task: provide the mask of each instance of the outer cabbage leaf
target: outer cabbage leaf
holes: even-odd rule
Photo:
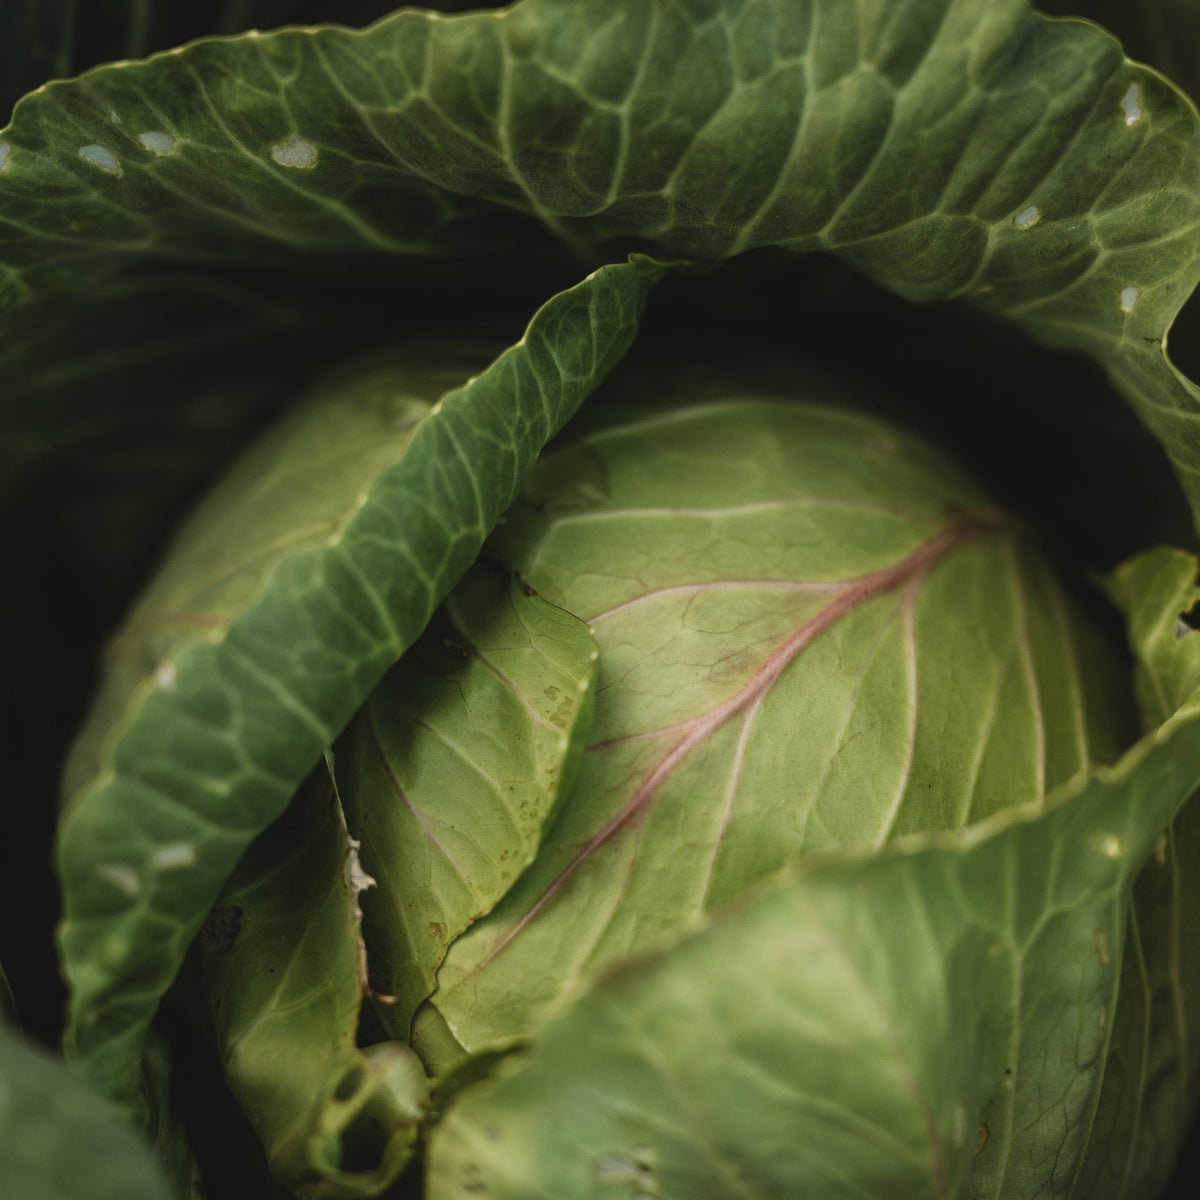
[[[1195,1107],[1194,1082],[1200,1069],[1200,1049],[1192,1032],[1200,1020],[1200,964],[1191,949],[1190,934],[1200,923],[1200,884],[1195,865],[1200,854],[1200,807],[1194,797],[1160,836],[1151,859],[1137,879],[1132,900],[1111,1045],[1088,1156],[1079,1180],[1079,1196],[1123,1199],[1159,1195],[1168,1177]],[[1131,642],[1137,654],[1141,707],[1147,728],[1157,728],[1178,712],[1194,712],[1200,678],[1200,640],[1186,620],[1200,595],[1196,585],[1197,560],[1180,551],[1158,548],[1123,565],[1108,582],[1111,593],[1126,612]]]
[[[602,1199],[619,1196],[759,1197],[1000,1198],[1070,1195],[1091,1128],[1111,1031],[1129,888],[1161,829],[1193,786],[1200,763],[1200,727],[1191,721],[1135,747],[1123,760],[1039,813],[1016,809],[966,831],[858,861],[806,864],[797,878],[769,886],[745,905],[712,918],[699,931],[610,970],[547,1026],[533,1047],[495,1077],[464,1093],[432,1136],[429,1197]]]
[[[1120,700],[1124,684],[1112,649],[1060,589],[1026,539],[947,461],[918,441],[866,416],[711,386],[709,402],[614,420],[543,459],[492,544],[540,594],[590,623],[600,651],[595,721],[578,783],[534,862],[491,915],[475,922],[449,949],[430,1003],[464,1047],[474,1052],[532,1033],[590,970],[625,957],[807,855],[830,850],[875,850],[908,833],[962,828],[1085,774],[1095,761],[1112,761],[1136,736]],[[616,395],[634,387],[627,373],[612,380]]]
[[[0,1178],[7,1194],[29,1200],[169,1200],[171,1193],[142,1141],[121,1123],[116,1113],[84,1085],[63,1065],[0,1024]]]
[[[282,811],[295,788],[382,674],[419,633],[443,595],[468,566],[543,445],[618,359],[632,337],[653,263],[643,260],[600,271],[540,309],[523,338],[476,377],[449,391],[446,370],[395,376],[390,386],[356,387],[353,379],[285,431],[295,457],[275,459],[261,476],[253,462],[212,498],[188,529],[113,651],[110,675],[70,771],[71,801],[59,827],[59,868],[64,884],[63,959],[72,991],[69,1037],[101,1089],[128,1096],[147,1023],[227,875],[251,838]],[[357,440],[375,448],[348,472],[340,459]],[[254,527],[231,501],[238,492],[254,511]]]
[[[1117,42],[1092,25],[1044,19],[1021,0],[879,0],[857,5],[804,0],[527,0],[503,12],[443,18],[405,10],[360,32],[330,27],[212,41],[51,86],[23,100],[0,140],[0,286],[13,310],[42,296],[84,293],[138,262],[272,263],[294,250],[420,255],[531,244],[535,218],[567,246],[594,255],[616,239],[712,261],[763,245],[834,252],[904,296],[968,296],[1049,341],[1094,353],[1167,448],[1195,505],[1200,459],[1191,431],[1198,411],[1195,389],[1174,371],[1164,351],[1168,328],[1199,277],[1200,149],[1193,106],[1157,73],[1126,61]]]

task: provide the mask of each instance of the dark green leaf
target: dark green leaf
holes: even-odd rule
[[[30,1200],[170,1200],[171,1193],[142,1141],[122,1125],[105,1101],[86,1088],[65,1066],[0,1025],[0,1177],[5,1195]]]
[[[114,648],[98,708],[73,758],[58,846],[66,909],[61,944],[72,995],[69,1038],[100,1088],[128,1097],[146,1025],[222,884],[250,839],[282,810],[299,782],[384,672],[421,631],[437,603],[469,565],[546,441],[616,362],[631,340],[654,263],[641,261],[600,270],[579,286],[554,298],[535,316],[523,339],[462,387],[463,367],[426,370],[419,361],[389,378],[333,381],[329,394],[275,437],[293,456],[274,459],[270,442],[214,497],[188,528]]]

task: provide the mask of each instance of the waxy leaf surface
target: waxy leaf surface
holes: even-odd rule
[[[1195,506],[1198,501],[1197,390],[1170,365],[1165,337],[1200,275],[1200,145],[1194,108],[1162,75],[1127,61],[1114,38],[1086,23],[1047,20],[1021,0],[891,0],[852,5],[801,0],[525,0],[506,10],[449,17],[405,10],[362,31],[330,27],[215,39],[50,86],[25,98],[0,136],[0,291],[10,315],[46,296],[85,296],[111,278],[149,264],[277,264],[298,253],[394,254],[401,276],[405,259],[448,252],[610,255],[648,243],[669,254],[714,261],[765,245],[833,252],[906,297],[969,297],[1047,340],[1093,353],[1168,449]],[[797,295],[798,312],[822,297]]]
[[[864,861],[816,866],[707,922],[702,930],[607,972],[549,1025],[525,1057],[509,1061],[510,1071],[465,1093],[434,1133],[428,1195],[434,1200],[558,1197],[604,1200],[615,1195],[696,1197],[849,1196],[887,1200],[1071,1196],[1092,1125],[1112,1023],[1129,887],[1163,825],[1190,791],[1200,765],[1200,729],[1193,721],[1156,744],[1147,743],[1039,816],[1024,808],[966,832]]]
[[[616,422],[545,458],[493,544],[542,595],[590,623],[600,651],[595,720],[579,778],[534,863],[491,916],[475,923],[449,950],[431,1003],[469,1051],[531,1032],[594,965],[622,958],[808,854],[829,850],[875,850],[905,833],[959,829],[1084,774],[1095,761],[1112,761],[1133,736],[1107,692],[1108,711],[1089,711],[1096,678],[1120,694],[1121,680],[1100,638],[1054,583],[1032,547],[946,461],[910,437],[865,416],[742,395]]]
[[[1132,896],[1112,1037],[1091,1140],[1077,1189],[1081,1197],[1125,1200],[1161,1194],[1186,1135],[1195,1104],[1190,1091],[1200,1069],[1200,1047],[1193,1032],[1200,1020],[1200,962],[1194,952],[1191,934],[1200,924],[1200,808],[1194,796],[1156,841],[1153,853],[1137,879]],[[1126,613],[1130,641],[1137,658],[1139,700],[1145,726],[1152,731],[1171,719],[1186,720],[1195,709],[1200,678],[1200,638],[1186,621],[1198,598],[1196,558],[1184,552],[1159,547],[1123,564],[1109,580],[1109,591]]]
[[[413,1013],[435,987],[435,973],[450,943],[475,920],[490,911],[534,858],[547,824],[572,786],[590,724],[597,652],[586,624],[526,590],[501,567],[477,565],[447,599],[423,636],[372,692],[338,744],[339,780],[350,826],[361,839],[364,865],[381,886],[364,896],[365,936],[371,948],[372,984],[394,1000],[379,1014],[398,1037],[408,1040]]]

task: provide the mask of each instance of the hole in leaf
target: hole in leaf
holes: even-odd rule
[[[341,1133],[340,1170],[354,1174],[369,1174],[380,1169],[388,1142],[388,1131],[379,1111],[369,1103]]]
[[[1181,639],[1190,633],[1200,628],[1200,599],[1188,609],[1178,615],[1173,632],[1176,639]]]
[[[339,1081],[332,1097],[339,1102],[344,1102],[352,1098],[357,1092],[361,1086],[365,1075],[365,1068],[360,1064],[355,1064],[346,1071]]]

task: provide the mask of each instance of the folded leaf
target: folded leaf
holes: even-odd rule
[[[338,744],[339,779],[349,825],[361,839],[364,866],[381,885],[364,896],[364,931],[371,950],[372,984],[394,1000],[378,1013],[395,1035],[408,1041],[413,1013],[435,987],[435,973],[450,943],[475,920],[490,911],[537,854],[544,831],[573,784],[590,724],[597,653],[586,624],[524,589],[501,568],[478,565],[451,594],[424,635],[374,690]]]
[[[269,444],[198,514],[114,647],[95,718],[83,735],[69,775],[70,806],[60,822],[58,860],[64,887],[63,960],[72,991],[69,1037],[99,1088],[129,1097],[146,1025],[226,877],[252,837],[282,811],[293,791],[386,669],[418,635],[436,605],[471,562],[545,443],[629,346],[655,264],[641,258],[628,265],[605,268],[541,308],[522,339],[475,378],[447,391],[466,371],[412,369],[383,382],[350,379],[276,435],[294,457],[274,458]]]

